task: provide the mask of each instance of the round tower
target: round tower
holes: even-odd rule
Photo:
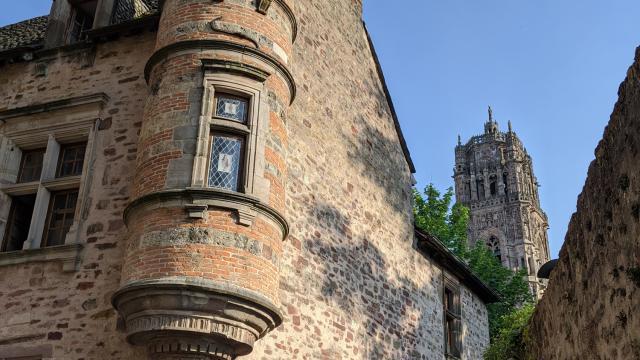
[[[130,343],[148,347],[150,359],[233,359],[251,352],[255,342],[281,323],[278,296],[279,267],[283,241],[289,232],[285,216],[285,193],[287,145],[287,110],[295,96],[295,84],[288,67],[297,30],[291,0],[161,0],[162,10],[155,51],[146,64],[145,74],[149,92],[142,121],[134,180],[134,197],[125,212],[128,235],[120,289],[112,297]]]

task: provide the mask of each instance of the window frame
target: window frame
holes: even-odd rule
[[[69,18],[67,34],[67,44],[73,44],[83,42],[87,40],[87,33],[93,29],[96,21],[96,14],[99,0],[94,0],[96,9],[93,9],[93,13],[90,13],[81,8],[81,4],[77,4],[71,1],[68,3],[71,7],[71,15]],[[82,22],[77,20],[82,17]],[[90,23],[86,20],[90,19]]]
[[[9,199],[7,218],[9,220],[13,210],[13,198],[17,196],[34,195],[36,198],[27,237],[21,250],[6,251],[8,244],[10,227],[7,223],[0,233],[0,254],[10,253],[14,251],[49,248],[47,234],[51,208],[53,204],[53,196],[62,191],[74,191],[78,192],[75,206],[73,222],[69,230],[64,236],[64,241],[56,246],[68,245],[79,241],[77,231],[80,224],[79,210],[84,200],[83,194],[86,190],[85,184],[88,174],[88,163],[93,154],[89,146],[93,146],[93,141],[95,134],[95,127],[90,127],[84,136],[79,134],[66,138],[61,138],[60,143],[53,132],[43,136],[47,128],[33,131],[41,138],[47,139],[45,144],[41,140],[24,148],[20,148],[20,143],[11,145],[13,149],[18,148],[20,158],[17,162],[15,176],[13,183],[0,185],[0,191],[3,197]],[[19,181],[26,153],[43,148],[45,149],[40,178],[36,181],[32,181],[24,183]],[[62,162],[65,148],[76,147],[84,146],[84,157],[80,160],[74,158],[74,163],[82,162],[81,173],[58,177]]]
[[[13,217],[15,216],[16,206],[14,197],[12,197],[9,212],[2,239],[0,243],[0,253],[8,252],[7,249],[9,242],[9,237],[13,229]],[[23,196],[34,196],[34,208],[35,206],[35,199],[37,196],[37,194],[28,194]],[[27,235],[27,239],[25,239],[22,245],[24,246],[24,243],[28,241],[28,233]],[[33,210],[30,219],[30,223],[33,216]],[[16,251],[15,249],[10,251]]]
[[[73,224],[76,220],[76,216],[78,211],[79,189],[75,188],[71,189],[63,190],[51,192],[50,197],[45,224],[42,236],[41,247],[46,247],[63,245],[65,242],[64,238],[68,235]],[[49,232],[51,229],[51,221],[54,214],[54,210],[55,196],[62,194],[68,195],[72,193],[76,193],[76,200],[74,205],[72,214],[73,218],[72,224],[69,229],[63,235],[63,240],[62,244],[49,245]],[[69,208],[65,208],[64,210],[69,210]],[[68,198],[65,200],[68,201]],[[66,214],[65,219],[66,221]]]
[[[460,359],[463,353],[462,344],[462,332],[463,328],[462,321],[462,315],[461,292],[460,286],[457,282],[445,275],[443,283],[442,291],[444,344],[445,354],[448,358],[456,359]],[[447,294],[448,292],[452,294],[453,304],[449,304]],[[454,348],[453,350],[450,345],[452,336],[456,336],[453,339]],[[454,328],[453,329],[449,326],[450,322],[454,324]]]
[[[81,176],[84,171],[87,149],[87,143],[86,141],[80,142],[60,144],[60,148],[56,166],[56,169],[54,178],[59,179],[71,177],[76,176]],[[83,150],[84,154],[81,160],[82,164],[79,174],[62,175],[61,172],[63,168],[63,161],[66,150],[73,148],[79,148],[81,147],[85,148]],[[78,160],[77,156],[74,161],[74,168]]]
[[[226,191],[231,191],[243,193],[247,191],[244,189],[246,172],[245,170],[247,134],[243,133],[230,131],[227,129],[217,130],[217,128],[213,128],[209,135],[209,154],[207,164],[207,188],[218,189]],[[211,175],[211,168],[213,157],[213,141],[215,136],[241,139],[240,157],[238,167],[236,190],[226,189],[221,187],[211,186],[209,183],[209,179]]]
[[[205,71],[203,83],[204,87],[202,107],[198,131],[197,148],[193,167],[191,187],[210,189],[215,191],[239,193],[256,196],[255,179],[260,176],[262,171],[258,163],[264,152],[264,138],[260,138],[258,134],[260,127],[268,125],[268,107],[263,103],[263,83],[259,81],[238,75],[220,72],[210,72]],[[239,180],[238,190],[234,191],[209,186],[209,180],[212,151],[212,139],[215,134],[243,137],[243,146],[240,169],[238,176]],[[219,94],[228,95],[246,100],[247,104],[246,122],[242,123],[215,115]]]
[[[44,159],[46,152],[46,148],[36,148],[38,149],[33,149],[22,151],[20,163],[16,183],[27,183],[39,181],[41,180],[44,163]],[[42,153],[42,159],[40,165],[39,175],[34,179],[26,181],[23,178],[26,163],[26,159],[28,154],[32,154],[35,153]]]

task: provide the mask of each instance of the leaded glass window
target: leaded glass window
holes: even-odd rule
[[[216,105],[215,116],[221,118],[234,121],[241,123],[247,123],[248,107],[248,100],[240,97],[227,94],[217,94],[216,99]]]
[[[208,186],[235,191],[239,191],[240,171],[242,162],[243,144],[243,138],[235,136],[214,134],[212,137],[211,146],[211,153],[209,173]]]

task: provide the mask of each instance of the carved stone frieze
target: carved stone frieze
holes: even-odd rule
[[[173,279],[165,281],[140,282],[126,285],[113,296],[113,304],[123,318],[128,341],[133,344],[147,346],[152,358],[179,358],[180,354],[196,355],[209,360],[225,360],[248,354],[252,351],[255,342],[282,322],[281,316],[273,305],[262,296],[243,289],[233,289],[222,284],[207,286],[190,284],[188,280]],[[162,357],[154,356],[162,353]]]

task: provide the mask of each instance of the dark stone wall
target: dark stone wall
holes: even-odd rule
[[[595,152],[596,157],[590,166],[586,182],[577,204],[577,211],[572,217],[556,269],[552,273],[548,288],[534,316],[531,332],[534,359],[640,359],[640,194],[640,47],[636,54],[636,61],[629,69],[626,79],[619,88],[619,98],[603,137]]]

